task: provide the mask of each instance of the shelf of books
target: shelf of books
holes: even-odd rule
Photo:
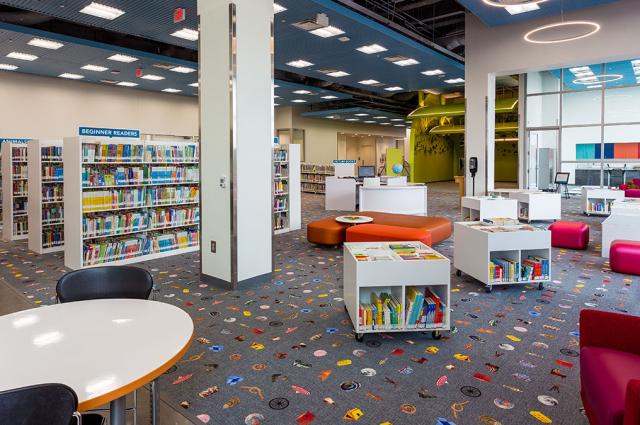
[[[625,199],[625,192],[621,190],[604,188],[590,187],[582,187],[582,206],[584,214],[589,215],[607,216],[611,214],[611,207],[614,201]]]
[[[34,140],[29,141],[27,145],[28,157],[28,173],[30,177],[30,189],[28,195],[28,224],[29,232],[28,243],[29,249],[39,254],[44,254],[64,250],[64,235],[63,158],[62,152],[63,146],[62,140]]]
[[[300,229],[301,227],[301,203],[300,180],[300,145],[292,144],[285,144],[273,146],[273,224],[274,234],[280,234]]]
[[[387,332],[432,331],[435,338],[439,338],[442,331],[450,330],[450,260],[429,247],[419,242],[400,242],[344,243],[344,299],[346,308],[353,323],[359,341],[366,333]]]
[[[65,201],[65,266],[76,269],[103,265],[121,265],[170,256],[199,250],[200,228],[199,145],[192,141],[181,142],[155,140],[142,142],[137,131],[119,131],[118,134],[135,135],[130,137],[83,136],[64,139]]]
[[[27,140],[20,142],[16,141],[8,143],[3,143],[1,148],[2,154],[2,171],[3,179],[2,183],[3,215],[3,239],[11,241],[27,239],[28,235],[28,186],[27,155]]]
[[[302,192],[320,194],[325,194],[326,187],[325,183],[326,177],[335,175],[335,167],[332,165],[322,165],[303,163],[301,166],[301,182]]]
[[[494,219],[495,222],[468,222],[454,223],[454,265],[459,275],[463,272],[485,284],[487,291],[491,291],[493,286],[499,285],[522,284],[537,284],[539,289],[543,288],[544,283],[551,281],[551,235],[549,230],[529,225],[523,225],[512,219]]]

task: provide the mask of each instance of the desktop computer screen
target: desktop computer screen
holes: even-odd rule
[[[374,166],[359,166],[358,169],[358,177],[361,178],[369,178],[376,177],[376,173],[375,168]]]

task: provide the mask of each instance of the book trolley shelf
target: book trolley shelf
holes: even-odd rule
[[[28,157],[28,169],[30,189],[28,195],[28,226],[29,230],[28,245],[29,249],[39,254],[44,254],[64,250],[64,235],[63,158],[62,152],[63,146],[63,140],[34,140],[29,141],[27,145]]]
[[[524,224],[508,225],[497,225],[477,222],[458,222],[454,224],[454,265],[458,276],[464,273],[485,284],[487,292],[491,292],[493,287],[499,285],[524,284],[537,284],[539,289],[543,289],[543,284],[551,281],[551,231]]]
[[[272,158],[273,166],[273,228],[276,235],[300,229],[301,227],[301,201],[300,178],[300,145],[294,144],[274,145]]]
[[[332,165],[322,165],[303,163],[301,166],[301,180],[302,192],[318,194],[325,194],[326,190],[326,186],[325,181],[327,176],[335,176],[335,167]]]
[[[23,142],[14,142],[2,143],[2,168],[3,232],[3,239],[9,241],[22,240],[28,238],[28,224],[27,220],[28,212],[28,182],[27,159],[27,140]]]
[[[344,297],[345,307],[352,321],[357,340],[362,341],[366,333],[411,332],[424,332],[431,331],[434,338],[439,340],[442,331],[450,330],[450,260],[429,247],[420,242],[364,242],[344,244]]]
[[[581,197],[583,213],[587,215],[607,216],[611,214],[611,206],[614,202],[625,198],[625,192],[621,190],[595,187],[588,187],[586,186],[582,188]]]
[[[199,250],[200,230],[199,143],[192,141],[169,141],[155,140],[143,141],[138,137],[115,137],[82,136],[64,139],[65,249],[65,266],[76,269],[105,265],[123,265],[185,253]]]

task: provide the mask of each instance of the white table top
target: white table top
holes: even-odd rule
[[[367,216],[353,215],[349,215],[347,216],[340,216],[335,218],[335,221],[345,224],[361,224],[370,223],[374,221],[373,218]]]
[[[79,411],[89,410],[128,394],[158,377],[182,357],[192,341],[194,329],[193,322],[189,315],[179,308],[164,303],[142,300],[112,299],[68,303],[32,309],[0,317],[0,391],[43,383],[63,383],[74,389],[79,398]]]

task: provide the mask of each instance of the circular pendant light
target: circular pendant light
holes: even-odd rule
[[[573,84],[589,85],[610,83],[616,81],[620,80],[624,77],[619,74],[604,74],[595,76],[597,75],[587,77],[583,77],[573,80]]]
[[[578,40],[592,35],[599,31],[601,27],[598,23],[590,21],[564,21],[538,27],[528,32],[524,35],[524,39],[528,42],[538,44],[547,44],[560,43]]]
[[[482,0],[485,4],[496,7],[522,6],[529,5],[538,4],[544,2],[548,0]]]

